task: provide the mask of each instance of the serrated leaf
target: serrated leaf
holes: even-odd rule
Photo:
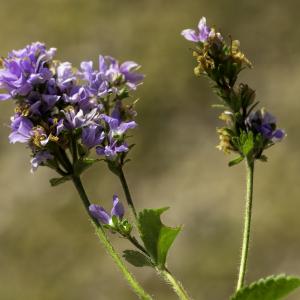
[[[134,266],[137,267],[145,267],[143,266],[153,267],[153,265],[150,260],[150,259],[140,252],[139,251],[131,250],[127,250],[123,251],[123,256],[126,260],[128,262]]]
[[[228,163],[229,167],[231,167],[238,164],[242,161],[243,161],[244,157],[240,156],[241,157],[238,157],[234,159]]]
[[[253,283],[241,289],[234,295],[229,300],[277,300],[281,299],[300,286],[300,278],[282,275],[276,276],[271,276]]]
[[[162,268],[165,266],[166,258],[169,250],[176,237],[182,228],[178,227],[174,228],[166,226],[162,223],[160,218],[161,214],[169,208],[163,208],[159,209],[146,209],[139,213],[139,228],[143,242],[152,259],[156,265]]]
[[[71,180],[71,176],[66,176],[58,178],[53,178],[49,180],[51,185],[52,187],[53,185],[53,187],[61,184],[69,180]]]

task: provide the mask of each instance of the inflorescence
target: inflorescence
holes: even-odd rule
[[[246,158],[253,162],[256,159],[266,160],[266,156],[262,152],[271,146],[276,142],[281,141],[285,136],[285,132],[277,127],[275,118],[263,108],[255,110],[258,103],[255,99],[255,91],[250,88],[247,84],[236,84],[240,72],[247,67],[251,68],[252,64],[240,50],[240,44],[238,40],[230,40],[228,45],[222,35],[214,28],[210,28],[206,23],[205,17],[202,17],[198,25],[198,30],[188,29],[182,30],[182,35],[188,40],[196,44],[193,54],[197,61],[197,65],[194,70],[196,76],[205,75],[213,82],[213,86],[215,91],[221,100],[222,104],[217,106],[225,110],[220,116],[221,120],[225,121],[226,125],[217,129],[221,141],[217,147],[226,153],[235,152],[240,156],[229,164],[231,165],[235,164]]]
[[[32,159],[31,158],[32,172],[40,166],[47,166],[53,168],[60,174],[66,176],[74,171],[74,164],[79,161],[77,171],[82,167],[82,163],[87,161],[89,154],[92,149],[112,166],[124,164],[125,158],[130,148],[127,142],[127,131],[136,127],[134,103],[125,104],[124,99],[129,97],[131,91],[136,89],[145,76],[136,72],[140,66],[134,62],[128,61],[121,64],[115,59],[109,56],[99,56],[99,66],[95,68],[90,60],[82,62],[79,69],[75,69],[69,62],[60,62],[54,59],[56,48],[47,49],[43,43],[36,42],[20,50],[12,51],[8,56],[2,60],[2,67],[0,71],[0,100],[13,100],[16,105],[14,114],[11,118],[11,132],[9,139],[11,143],[25,143],[31,151]],[[73,157],[73,170],[70,166],[70,157]]]

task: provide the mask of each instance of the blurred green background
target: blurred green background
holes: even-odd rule
[[[12,49],[18,49],[31,42],[39,40],[58,48],[57,58],[78,65],[80,61],[92,59],[96,62],[99,53],[112,55],[122,60],[132,59],[142,64],[142,71],[148,76],[136,94],[141,100],[138,105],[138,127],[135,138],[137,145],[131,153],[133,161],[125,168],[137,208],[171,206],[163,220],[170,225],[184,224],[184,228],[169,255],[169,267],[197,300],[227,300],[235,285],[241,238],[244,201],[244,171],[243,164],[231,169],[226,166],[230,157],[222,154],[214,146],[219,142],[214,128],[220,124],[217,118],[218,112],[209,106],[217,101],[204,78],[195,78],[193,74],[194,61],[189,50],[190,44],[180,36],[181,29],[195,27],[202,15],[207,16],[209,22],[242,42],[242,49],[254,64],[254,70],[246,70],[241,78],[257,90],[258,99],[278,117],[279,125],[286,129],[288,136],[285,141],[268,151],[269,160],[267,164],[257,163],[255,181],[254,223],[248,277],[249,281],[274,273],[300,274],[299,210],[300,206],[299,112],[300,76],[299,40],[300,34],[299,4],[295,1],[286,1],[158,0],[45,0],[41,1],[1,0],[0,21],[0,53],[4,56]],[[48,179],[55,174],[41,167],[33,176],[29,172],[29,153],[22,144],[10,145],[7,140],[9,119],[13,109],[13,103],[1,103],[0,117],[0,163],[1,167],[0,182],[1,195],[0,208],[0,300],[29,300],[136,299],[97,240],[77,195],[70,182],[55,188],[50,187]],[[110,208],[112,195],[115,191],[124,199],[119,182],[104,166],[98,165],[85,173],[83,179],[91,199]],[[150,269],[132,269],[148,291],[158,299],[176,299],[170,288],[162,283]],[[128,243],[113,235],[112,240],[118,249],[125,249]],[[297,300],[300,296],[299,291],[288,299]]]

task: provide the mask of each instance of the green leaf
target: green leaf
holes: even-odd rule
[[[70,176],[65,176],[58,178],[54,178],[50,179],[50,183],[52,187],[53,185],[53,187],[61,184],[69,180],[71,180],[72,177]]]
[[[259,161],[260,160],[263,162],[267,162],[268,161],[268,157],[266,155],[262,155],[259,157]]]
[[[76,175],[80,175],[82,173],[88,168],[94,164],[94,163],[100,161],[97,159],[88,158],[84,158],[79,160],[74,164],[74,171]]]
[[[142,267],[146,266],[153,267],[153,265],[149,258],[145,256],[145,255],[138,251],[132,250],[127,250],[123,251],[123,256],[126,260],[128,262],[134,266],[137,267]]]
[[[239,156],[241,157],[238,157],[234,159],[228,163],[229,167],[231,167],[238,164],[242,161],[243,161],[244,157],[243,156]]]
[[[111,219],[112,223],[112,225],[111,226],[115,228],[118,228],[119,222],[119,218],[115,215],[113,215]]]
[[[139,213],[139,228],[143,242],[152,259],[156,265],[162,268],[165,266],[166,258],[169,250],[176,237],[182,228],[178,227],[174,228],[165,226],[161,221],[160,217],[162,213],[166,211],[169,208],[162,208],[160,209],[146,209]]]
[[[253,149],[254,145],[253,134],[251,131],[247,134],[248,133],[243,133],[240,138],[240,142],[242,147],[242,151],[245,156],[248,156]]]
[[[111,160],[106,160],[109,170],[114,174],[118,176],[120,176],[120,166],[119,161]],[[125,153],[124,151],[123,153]]]
[[[271,276],[253,283],[241,289],[234,295],[229,300],[276,300],[281,299],[300,286],[300,278],[282,275],[276,276]]]

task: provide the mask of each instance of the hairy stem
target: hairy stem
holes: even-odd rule
[[[247,262],[249,249],[250,235],[251,224],[252,210],[253,186],[253,184],[254,162],[247,159],[246,162],[246,187],[247,185],[246,192],[246,205],[245,210],[244,227],[242,247],[241,257],[237,283],[236,290],[237,291],[243,287],[245,281],[245,277],[247,268]]]
[[[144,300],[150,300],[153,298],[148,294],[144,290],[133,276],[129,271],[121,258],[115,250],[110,242],[107,237],[103,228],[101,224],[89,214],[89,210],[90,202],[85,191],[79,176],[73,176],[73,182],[78,192],[86,210],[88,214],[91,219],[96,231],[97,236],[105,248],[107,252],[112,258],[117,265],[120,270],[130,286],[139,298]]]
[[[170,284],[175,292],[181,300],[190,300],[190,299],[187,293],[180,282],[173,276],[169,270],[156,268],[157,273],[169,284]],[[121,182],[127,201],[128,204],[131,208],[134,215],[136,219],[137,222],[138,220],[137,213],[135,208],[133,202],[127,182],[124,174],[122,168],[120,168],[119,173],[119,178]],[[130,242],[132,243],[149,257],[151,257],[150,256],[146,249],[138,243],[138,242],[135,238],[131,239],[129,238]]]
[[[161,270],[157,269],[157,271],[165,280],[167,282],[171,285],[174,291],[178,296],[179,299],[182,300],[191,300],[187,293],[180,282],[175,278],[169,270],[165,269],[166,270]]]

